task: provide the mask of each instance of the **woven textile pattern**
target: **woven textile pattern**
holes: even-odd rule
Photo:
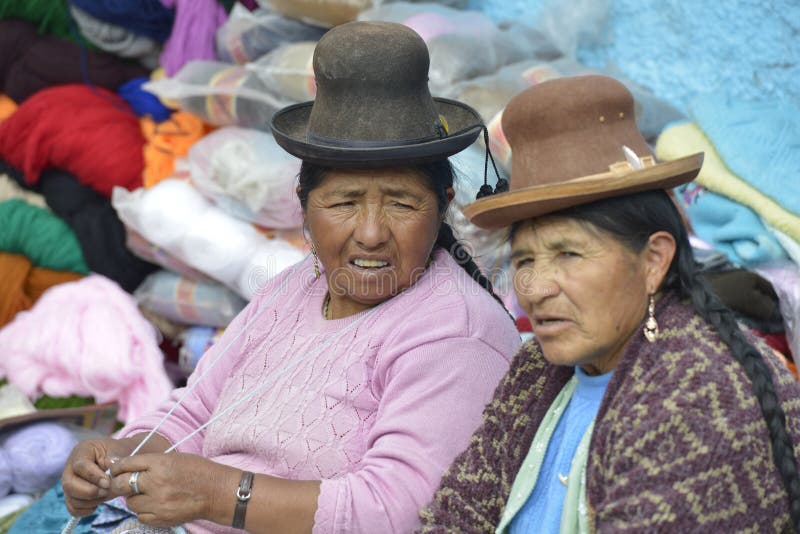
[[[642,336],[636,336],[627,348],[608,387],[596,420],[587,468],[587,498],[594,529],[598,532],[745,532],[786,531],[790,525],[787,496],[772,458],[767,428],[745,372],[711,327],[687,304],[670,295],[657,304],[656,316],[663,329],[656,344],[648,344]],[[545,361],[537,344],[525,344],[483,415],[485,421],[445,475],[432,503],[422,513],[422,532],[493,532],[500,519],[513,481],[545,412],[573,371],[569,368],[552,366]],[[773,373],[797,457],[800,441],[800,387],[765,346],[758,344]]]

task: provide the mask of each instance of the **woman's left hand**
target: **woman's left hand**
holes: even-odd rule
[[[124,458],[112,465],[111,470],[113,492],[127,497],[127,506],[138,515],[139,521],[154,526],[173,526],[200,519],[210,519],[214,516],[213,506],[221,488],[236,488],[241,471],[196,455],[180,453],[144,454]],[[133,473],[139,471],[137,482],[139,494],[134,494],[130,481]]]

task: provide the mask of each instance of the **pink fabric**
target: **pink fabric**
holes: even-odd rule
[[[130,421],[153,409],[168,396],[172,386],[166,375],[155,329],[142,317],[133,298],[113,282],[99,275],[91,275],[79,281],[57,285],[46,291],[31,310],[18,313],[13,321],[0,330],[0,376],[4,376],[33,399],[45,394],[53,396],[93,396],[97,402],[118,401],[120,420]]]
[[[192,60],[216,60],[215,41],[216,30],[227,21],[227,15],[223,7],[215,0],[160,0],[166,8],[175,8],[175,19],[170,37],[165,44],[160,61],[169,77],[179,71],[182,66]]]
[[[250,390],[256,384],[267,384],[264,390],[181,446],[179,450],[203,455],[215,461],[284,478],[322,480],[314,533],[347,532],[374,533],[410,532],[417,523],[418,510],[430,500],[444,470],[464,447],[480,420],[480,415],[521,340],[508,314],[443,251],[438,251],[430,268],[414,286],[387,302],[320,352],[314,350],[363,314],[329,322],[321,317],[322,302],[327,289],[324,277],[315,280],[310,259],[299,264],[297,273],[284,272],[255,297],[200,362],[188,383],[192,384],[229,342],[233,345],[158,432],[173,444]],[[123,436],[151,430],[172,403],[166,403],[156,412],[123,429]],[[191,523],[190,532],[234,533],[231,528],[205,523]],[[273,288],[285,282],[277,299],[257,314]],[[305,355],[312,356],[279,377],[280,370]],[[233,342],[245,324],[258,314],[248,331]],[[183,391],[178,389],[172,396],[175,400]]]

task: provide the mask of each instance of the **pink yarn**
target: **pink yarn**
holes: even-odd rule
[[[175,19],[170,37],[165,44],[161,57],[161,64],[169,77],[178,72],[183,65],[192,60],[216,60],[215,43],[216,30],[227,20],[227,15],[223,7],[215,0],[160,0],[166,8],[175,8]]]
[[[56,286],[45,292],[30,311],[17,313],[13,321],[0,330],[0,376],[4,375],[33,400],[43,394],[59,397],[73,395],[92,396],[99,402],[117,401],[119,405],[119,419],[124,422],[131,421],[152,410],[167,397],[172,388],[163,366],[163,356],[159,350],[156,330],[139,312],[135,300],[115,283],[100,275],[91,275],[81,280]]]

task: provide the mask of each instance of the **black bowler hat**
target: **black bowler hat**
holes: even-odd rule
[[[385,22],[352,22],[335,27],[325,34],[315,48],[313,65],[317,87],[316,100],[283,108],[274,115],[271,125],[275,139],[285,150],[301,159],[324,166],[341,167],[380,167],[430,162],[451,156],[472,144],[483,128],[483,123],[477,112],[468,106],[453,100],[431,97],[428,87],[429,54],[423,39],[411,29],[403,25]]]

